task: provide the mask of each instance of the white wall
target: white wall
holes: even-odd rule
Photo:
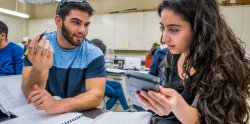
[[[96,15],[91,18],[91,24],[89,28],[89,33],[86,38],[90,39],[98,38],[104,41],[106,45],[110,48],[118,50],[149,50],[153,42],[160,42],[160,38],[161,34],[159,27],[159,18],[156,12],[154,11],[150,12],[126,13],[122,14],[114,14]],[[56,30],[56,25],[55,27],[54,19],[50,18],[51,19],[37,19],[28,21],[28,35],[32,37],[37,35],[46,30],[48,32]]]
[[[54,18],[49,18],[51,19],[44,19],[32,20],[28,20],[27,29],[28,30],[27,33],[29,37],[35,37],[39,35],[45,31],[47,31],[47,33],[54,31],[56,31],[56,27],[55,23]]]
[[[246,51],[250,51],[250,32],[249,34],[250,28],[250,6],[248,5],[244,6],[225,6],[221,7],[221,11],[226,21],[231,28],[234,32],[242,41],[246,43]]]
[[[21,38],[25,36],[26,30],[25,32],[26,20],[21,18],[6,15],[2,14],[0,14],[0,20],[4,22],[8,27],[9,32],[8,35],[8,41],[12,41],[17,42],[21,41]]]
[[[152,12],[127,13],[125,14],[114,14],[96,15],[91,18],[91,24],[89,29],[89,33],[87,37],[89,39],[97,38],[101,39],[111,48],[118,50],[149,50],[153,42],[159,42],[160,37],[161,33],[159,29],[159,18],[156,12],[152,11]],[[242,41],[246,43],[246,50],[250,52],[250,33],[248,33],[250,29],[250,6],[222,6],[221,9],[222,14],[226,20],[229,25],[238,37],[242,39]],[[37,20],[28,20],[28,34],[33,37],[39,34],[45,30],[49,31],[56,30],[56,27],[54,23],[54,19],[42,19]]]

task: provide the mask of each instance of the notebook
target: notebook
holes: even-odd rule
[[[0,123],[9,124],[18,124],[22,123],[33,124],[67,124],[75,122],[80,119],[85,121],[84,122],[87,124],[91,124],[93,120],[93,119],[86,117],[81,113],[74,112],[62,114],[49,114],[45,111],[37,110],[35,108],[32,104],[28,104],[27,100],[23,92],[22,93],[21,84],[22,80],[21,75],[17,75],[19,76],[8,76],[0,77],[0,89],[1,87],[0,94],[0,108],[2,112],[9,116],[13,114],[18,117],[13,119],[6,121]]]

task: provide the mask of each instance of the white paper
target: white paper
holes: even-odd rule
[[[113,112],[111,111],[104,114],[104,115],[100,117],[95,119],[93,123],[94,124],[149,124],[151,120],[152,116],[152,113],[146,112]]]
[[[10,76],[0,77],[0,109],[4,111],[8,111],[19,117],[6,121],[0,123],[7,124],[60,124],[66,122],[71,121],[71,123],[76,122],[80,119],[85,123],[83,124],[91,124],[93,120],[93,119],[85,117],[80,113],[74,112],[62,114],[48,114],[48,113],[44,111],[38,110],[32,105],[34,104],[28,104],[27,100],[21,88],[22,79],[21,75],[17,75],[19,76]]]
[[[8,76],[0,77],[0,102],[3,112],[6,113],[3,111],[8,111],[25,105],[28,104],[27,100],[21,88],[22,79],[21,75],[16,75],[18,76]]]
[[[61,124],[67,122],[72,122],[69,124],[74,124],[80,119],[88,123],[83,123],[86,124],[91,124],[93,120],[93,119],[88,118],[83,116],[82,115],[81,113],[71,112],[73,113],[57,114],[49,114],[43,111],[38,111],[33,113],[27,114],[23,116],[12,119],[8,121],[3,122],[3,124]]]
[[[35,112],[35,111],[39,111],[41,110],[36,110],[36,108],[32,105],[34,104],[26,104],[26,105],[19,107],[15,109],[10,110],[8,110],[16,116],[22,116],[28,113]]]

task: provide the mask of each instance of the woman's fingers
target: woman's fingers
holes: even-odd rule
[[[149,101],[151,108],[150,109],[154,111],[158,114],[162,116],[165,115],[165,110],[164,106],[163,106],[160,104],[147,93],[149,92],[141,91],[140,94],[141,95],[146,99]],[[151,92],[153,92],[152,90]]]
[[[167,115],[169,114],[171,109],[169,103],[168,98],[163,95],[159,93],[157,93],[153,91],[149,91],[148,94],[157,104],[155,104],[155,107],[160,110],[160,111],[163,115]]]

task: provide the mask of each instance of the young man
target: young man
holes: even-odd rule
[[[34,104],[37,109],[44,110],[49,113],[63,113],[73,111],[79,111],[97,107],[101,103],[104,93],[106,78],[106,74],[104,65],[105,63],[102,51],[92,44],[85,38],[88,32],[88,27],[90,23],[90,17],[93,12],[93,10],[89,3],[84,0],[68,1],[62,0],[59,4],[56,13],[55,22],[57,26],[57,32],[53,32],[45,36],[38,42],[39,37],[37,37],[28,44],[28,57],[25,58],[24,63],[22,88],[29,101]],[[51,96],[58,96],[62,98],[61,100],[56,100]]]
[[[23,59],[22,61],[23,53],[23,49],[14,43],[10,42],[9,43],[7,38],[8,34],[8,28],[6,24],[1,21],[0,22],[0,76],[9,75],[14,75],[21,74],[23,66]]]

